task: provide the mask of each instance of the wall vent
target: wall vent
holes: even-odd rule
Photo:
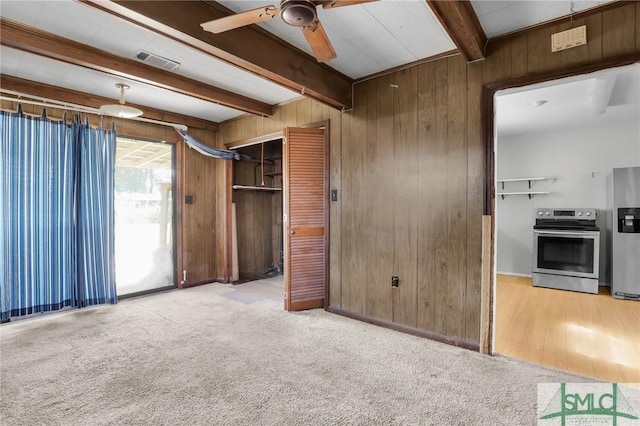
[[[553,34],[552,35],[552,52],[556,52],[587,44],[586,24],[582,26]]]
[[[175,71],[180,65],[180,63],[142,50],[139,50],[136,54],[135,58],[150,65],[156,67],[170,71]]]

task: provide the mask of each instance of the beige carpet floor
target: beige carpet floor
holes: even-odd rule
[[[253,297],[261,291],[247,287],[214,284],[126,300],[114,305],[72,311],[12,322],[1,326],[0,424],[95,425],[350,425],[450,425],[536,425],[537,384],[541,382],[588,382],[592,380],[501,357],[491,357],[337,316],[320,310],[286,314],[282,309],[282,301],[269,297]]]

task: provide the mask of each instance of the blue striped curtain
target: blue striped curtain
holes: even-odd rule
[[[0,234],[2,245],[0,251],[2,318],[60,309],[73,304],[74,249],[73,222],[75,156],[72,133],[64,122],[55,122],[40,118],[25,116],[21,113],[2,113],[0,152],[0,219],[1,223]]]
[[[116,303],[114,235],[114,189],[116,146],[116,130],[106,131],[102,129],[93,129],[86,124],[82,125],[76,123],[75,127],[78,153],[78,169],[77,179],[78,183],[77,216],[78,223],[77,240],[77,303],[79,307],[109,302]]]
[[[115,146],[115,131],[95,130],[79,123],[70,125],[63,121],[53,121],[43,117],[28,117],[20,111],[13,113],[0,111],[0,280],[0,297],[1,319],[61,309],[67,306],[82,306],[116,300],[113,267],[113,185]],[[81,178],[91,174],[101,185],[86,185]],[[97,212],[92,203],[111,209],[111,213]],[[89,226],[100,227],[107,222],[102,231],[91,230]],[[100,271],[93,273],[92,268],[99,264]],[[109,153],[106,159],[100,158],[104,151]],[[96,275],[102,278],[89,283]],[[100,243],[105,243],[105,247],[94,247]],[[110,273],[100,275],[105,270]]]

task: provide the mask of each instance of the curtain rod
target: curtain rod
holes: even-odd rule
[[[79,112],[87,113],[115,118],[131,120],[173,127],[186,131],[189,129],[186,125],[157,120],[141,117],[125,118],[112,116],[103,114],[99,109],[71,103],[67,103],[51,99],[22,93],[10,90],[0,88],[0,92],[16,96],[16,98],[9,97],[0,95],[0,100],[5,100],[20,103],[57,108]],[[22,97],[31,98],[26,100]]]

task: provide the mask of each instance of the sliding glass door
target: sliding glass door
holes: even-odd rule
[[[175,287],[175,222],[174,218],[175,180],[175,145],[169,144],[123,138],[118,138],[117,145],[115,181],[115,237],[116,283],[118,296],[129,295],[167,288]]]

